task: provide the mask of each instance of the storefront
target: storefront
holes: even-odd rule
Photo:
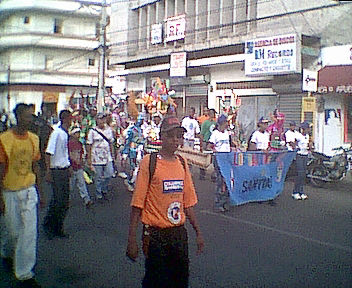
[[[352,141],[352,65],[335,65],[331,66],[324,66],[318,73],[318,93],[316,97],[321,104],[318,108],[318,126],[317,145],[318,150],[328,155],[333,155],[334,151],[331,149],[345,145],[350,145]]]

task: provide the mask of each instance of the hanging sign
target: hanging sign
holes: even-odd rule
[[[314,92],[318,91],[317,90],[318,82],[318,72],[305,69],[303,69],[302,88],[303,91]]]
[[[180,15],[182,16],[172,17],[167,19],[166,22],[165,42],[175,41],[177,40],[184,39],[185,37],[185,32],[186,24],[185,15]]]
[[[162,43],[162,24],[160,23],[158,24],[153,24],[151,30],[151,44],[158,44]]]
[[[181,52],[179,53],[172,53],[170,57],[170,77],[185,77],[186,75],[186,69],[187,57],[186,52]]]

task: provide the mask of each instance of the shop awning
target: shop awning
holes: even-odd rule
[[[352,65],[340,65],[336,66],[326,66],[321,69],[318,73],[318,93],[343,93],[352,94]]]

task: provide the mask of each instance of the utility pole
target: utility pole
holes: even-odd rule
[[[105,65],[106,43],[106,31],[107,19],[106,4],[106,0],[103,0],[102,5],[100,23],[100,30],[99,39],[100,45],[99,50],[100,54],[99,65],[99,75],[98,88],[97,107],[97,111],[99,112],[103,112],[104,101],[105,83]]]
[[[10,65],[8,65],[7,74],[7,96],[8,112],[10,112],[10,78],[11,72]]]

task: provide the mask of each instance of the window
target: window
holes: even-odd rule
[[[54,19],[54,33],[61,34],[62,32],[62,20],[60,19]]]
[[[29,16],[25,16],[23,19],[23,23],[25,24],[29,24],[30,22],[30,17]]]
[[[95,59],[90,58],[89,60],[88,58],[88,66],[95,66]]]

